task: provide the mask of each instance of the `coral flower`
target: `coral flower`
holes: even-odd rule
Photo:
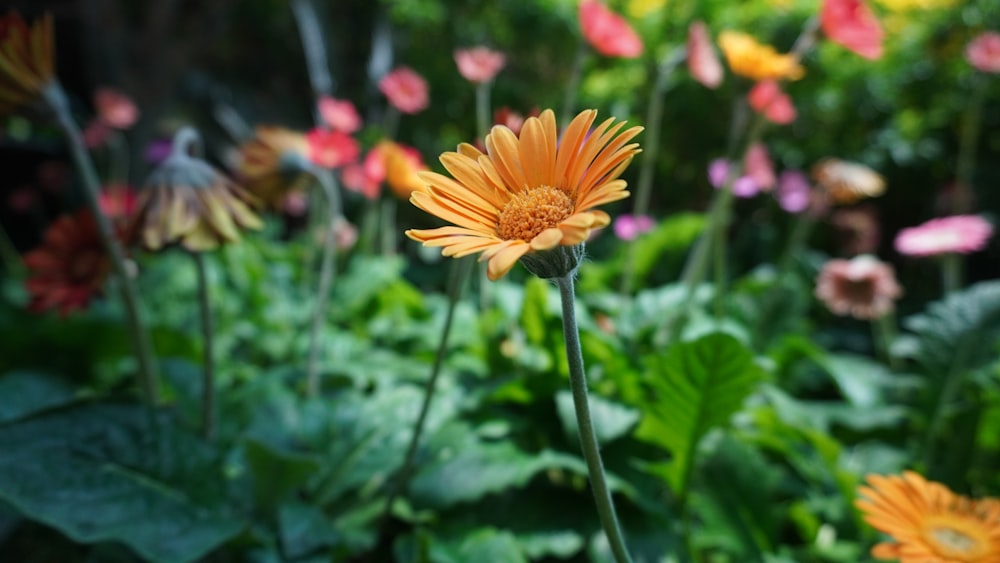
[[[858,319],[867,320],[880,318],[894,309],[894,302],[903,292],[897,281],[892,266],[880,261],[871,255],[861,255],[850,260],[836,259],[828,261],[823,267],[818,277],[815,294],[833,313],[843,316],[848,315]]]
[[[598,0],[582,0],[579,6],[579,18],[581,29],[585,39],[601,54],[610,57],[635,58],[641,55],[643,51],[643,45],[639,37],[627,22],[623,18],[606,7]]]
[[[52,82],[54,73],[54,50],[53,23],[51,15],[47,15],[34,23],[30,28],[17,12],[12,12],[0,18],[0,114],[10,112],[38,98],[46,87]]]
[[[820,17],[821,28],[828,38],[862,57],[872,60],[880,58],[883,52],[883,39],[884,33],[881,25],[868,6],[861,0],[824,0]]]
[[[917,473],[906,471],[901,475],[867,475],[868,486],[859,487],[860,498],[854,504],[864,514],[864,518],[872,527],[891,536],[895,542],[884,542],[872,547],[872,557],[884,560],[897,560],[901,563],[992,563],[1000,560],[1000,500],[991,498],[973,499],[955,493],[942,484],[927,480]]]
[[[263,126],[255,128],[255,136],[241,147],[240,152],[239,175],[249,190],[266,204],[274,208],[280,207],[284,197],[289,192],[304,188],[308,181],[307,172],[310,166],[309,154],[310,146],[304,135],[284,128],[269,126]]]
[[[355,107],[350,101],[344,100],[339,100],[329,96],[322,96],[317,104],[319,113],[325,124],[335,131],[347,133],[353,133],[359,130],[362,124],[362,120]]]
[[[110,127],[123,130],[130,128],[139,118],[139,109],[127,95],[113,88],[99,88],[94,95],[94,102],[97,116],[101,123]]]
[[[846,161],[834,158],[826,158],[817,163],[812,170],[812,175],[818,186],[827,192],[835,203],[842,204],[851,204],[865,198],[871,198],[881,196],[885,191],[885,182],[883,177],[869,167],[859,163]]]
[[[776,180],[773,163],[766,147],[763,143],[755,142],[748,148],[744,158],[744,169],[745,175],[753,179],[755,183],[761,191],[768,192],[772,190],[776,184]]]
[[[387,98],[392,106],[402,113],[409,114],[415,114],[427,108],[429,104],[429,91],[427,83],[419,74],[407,67],[399,67],[386,75],[380,80],[378,85],[379,89]]]
[[[24,260],[31,273],[25,284],[32,299],[29,308],[35,312],[57,308],[63,316],[76,309],[83,309],[100,290],[110,271],[111,262],[99,234],[97,223],[89,210],[83,210],[72,215],[65,215],[59,218],[47,229],[41,246],[26,254]]]
[[[730,68],[735,74],[757,81],[771,79],[778,80],[782,79],[797,80],[803,76],[804,70],[793,55],[779,54],[773,47],[762,44],[748,34],[731,31],[723,31],[719,37],[719,44]]]
[[[895,240],[895,247],[901,254],[913,256],[930,256],[951,253],[967,254],[981,250],[985,247],[993,233],[993,226],[979,215],[959,215],[955,216],[933,219],[918,226],[901,230]]]
[[[342,131],[333,131],[317,128],[310,131],[306,136],[306,140],[309,146],[309,160],[320,167],[335,169],[357,160],[360,153],[360,147],[355,139]]]
[[[407,230],[406,235],[428,246],[443,247],[443,255],[457,257],[482,252],[480,260],[488,260],[487,274],[492,281],[501,278],[523,257],[533,264],[556,254],[559,249],[580,245],[592,230],[610,224],[610,216],[594,207],[628,197],[626,182],[618,178],[639,150],[638,144],[628,144],[643,128],[635,126],[620,133],[624,124],[611,118],[594,127],[596,110],[585,110],[575,117],[559,139],[553,112],[545,109],[539,117],[527,118],[519,137],[503,126],[495,126],[485,139],[486,155],[468,144],[459,145],[457,152],[445,152],[439,159],[455,179],[425,171],[420,175],[428,185],[425,191],[414,192],[410,200],[416,206],[455,225],[426,230]],[[541,277],[554,277],[568,274],[577,264],[570,264],[565,271]]]
[[[966,57],[969,63],[977,69],[983,72],[990,73],[1000,73],[1000,33],[991,31],[982,33],[972,40],[967,46],[965,52]]]
[[[459,49],[454,52],[454,58],[460,74],[468,81],[478,84],[492,81],[495,77],[504,67],[507,59],[503,53],[480,46],[469,49]]]
[[[382,155],[386,183],[395,195],[402,199],[408,199],[414,191],[419,191],[424,189],[427,183],[418,174],[427,169],[418,151],[414,148],[391,142],[387,142],[383,148]]]
[[[724,71],[718,58],[707,27],[703,21],[695,21],[689,26],[687,45],[687,60],[689,71],[694,79],[707,88],[715,89],[722,83],[724,76]]]
[[[781,125],[785,125],[794,121],[797,116],[796,110],[789,97],[781,89],[777,81],[771,80],[765,80],[755,84],[748,94],[749,104],[753,110],[765,116],[769,121]]]

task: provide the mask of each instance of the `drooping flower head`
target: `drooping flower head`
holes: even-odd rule
[[[535,273],[543,277],[563,276],[576,269],[582,252],[581,243],[586,240],[592,230],[610,224],[610,216],[595,207],[627,197],[626,182],[618,178],[639,150],[638,144],[629,143],[643,128],[633,127],[621,132],[624,123],[610,118],[595,127],[596,110],[586,110],[577,115],[559,137],[553,112],[545,109],[540,116],[527,118],[519,137],[503,126],[495,126],[485,139],[486,154],[469,144],[461,144],[456,152],[446,152],[439,158],[453,178],[430,172],[419,174],[428,186],[425,191],[414,192],[410,199],[414,205],[455,225],[425,230],[410,229],[405,234],[427,246],[443,247],[442,254],[456,258],[482,252],[480,260],[488,260],[487,276],[492,280],[500,279],[521,259]]]
[[[317,105],[320,116],[326,125],[332,130],[347,133],[353,133],[359,130],[362,124],[362,120],[353,103],[347,100],[341,100],[328,96],[322,96],[318,101]]]
[[[9,113],[39,98],[45,88],[52,82],[54,74],[54,45],[53,22],[51,15],[44,16],[29,27],[17,12],[11,12],[0,18],[0,114]]]
[[[94,94],[94,103],[98,119],[103,124],[109,127],[122,130],[128,129],[138,121],[140,113],[138,108],[132,100],[125,94],[113,88],[104,87],[96,90]]]
[[[818,186],[827,192],[834,203],[841,204],[851,204],[863,199],[881,196],[885,191],[886,187],[884,178],[872,169],[859,163],[833,158],[827,158],[818,162],[812,169],[812,175]]]
[[[495,77],[504,67],[506,63],[506,58],[504,54],[490,49],[484,46],[480,46],[468,49],[459,49],[454,51],[454,58],[460,74],[467,80],[473,83],[479,84],[492,81]]]
[[[26,288],[31,297],[30,309],[34,311],[57,309],[64,316],[72,311],[85,308],[92,298],[99,293],[111,269],[111,260],[101,239],[96,221],[90,211],[85,209],[71,215],[63,215],[50,225],[46,231],[41,245],[25,255],[24,260],[30,272],[26,284]]]
[[[350,135],[341,131],[315,128],[305,135],[308,146],[308,156],[311,163],[324,168],[335,169],[356,161],[360,153],[360,147],[357,141]]]
[[[689,27],[687,45],[687,60],[689,71],[694,79],[707,88],[715,89],[722,83],[724,76],[724,71],[717,55],[707,27],[703,21],[695,21]]]
[[[764,80],[755,84],[748,94],[749,105],[756,112],[763,115],[770,121],[776,124],[785,125],[794,121],[797,116],[796,110],[789,97],[781,89],[777,81],[771,80]]]
[[[197,140],[197,133],[187,127],[176,134],[172,154],[151,173],[139,195],[135,217],[129,229],[129,240],[135,240],[148,250],[155,251],[176,243],[192,252],[200,252],[214,249],[223,244],[239,242],[241,229],[260,229],[264,224],[251,208],[258,202],[250,193],[230,180],[203,160],[189,155],[189,146]]]
[[[836,259],[828,261],[823,267],[818,277],[814,294],[835,314],[865,320],[878,319],[894,309],[894,301],[900,297],[902,290],[895,278],[894,270],[891,265],[885,263],[870,255],[861,255],[850,260]]]
[[[871,556],[883,560],[897,560],[901,563],[989,563],[1000,560],[1000,500],[992,498],[974,499],[955,493],[942,484],[927,480],[916,472],[905,471],[900,475],[867,475],[868,486],[858,487],[860,498],[855,501],[855,506],[863,513],[865,521],[874,528],[891,536],[893,541],[879,543],[872,548]]]
[[[803,76],[804,70],[795,57],[787,54],[779,54],[773,47],[759,43],[753,36],[744,33],[732,31],[723,31],[719,37],[719,44],[730,68],[735,74],[757,81],[770,79],[779,80],[797,80]]]
[[[879,59],[883,53],[883,41],[884,33],[880,23],[871,10],[863,0],[824,0],[821,11],[820,22],[822,30],[828,38],[860,56],[870,60]]]
[[[602,55],[610,57],[635,58],[641,55],[643,51],[643,45],[639,37],[625,19],[608,8],[600,0],[581,0],[579,7],[579,19],[582,32],[584,37],[593,48]]]
[[[271,208],[279,208],[285,195],[291,191],[304,189],[309,180],[308,173],[310,165],[310,146],[304,134],[279,127],[269,126],[260,126],[255,129],[255,136],[240,148],[240,161],[238,167],[240,179],[253,194]]]
[[[965,51],[966,58],[971,65],[981,72],[990,73],[1000,73],[1000,33],[990,31],[981,33],[968,44]]]
[[[427,108],[429,104],[429,90],[427,82],[417,73],[409,67],[399,67],[384,76],[379,82],[378,86],[380,91],[386,96],[392,106],[402,113],[407,114],[415,114]]]
[[[805,174],[799,170],[784,170],[778,177],[775,195],[781,208],[785,211],[791,213],[800,213],[809,208],[813,197],[812,188]]]
[[[932,256],[950,253],[967,254],[982,250],[987,244],[993,233],[993,226],[979,215],[957,215],[934,219],[917,226],[901,230],[895,240],[895,249],[902,254],[912,256]]]

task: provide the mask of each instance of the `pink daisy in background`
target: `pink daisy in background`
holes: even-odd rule
[[[652,217],[645,215],[639,215],[635,216],[627,214],[618,216],[615,220],[613,227],[615,235],[621,240],[626,241],[631,241],[635,239],[640,235],[649,231],[653,228],[655,224]]]
[[[871,10],[863,0],[823,0],[820,18],[821,27],[824,33],[829,39],[866,59],[873,60],[880,58],[883,53],[883,45],[884,33],[880,23]]]
[[[392,106],[402,113],[409,114],[415,114],[427,108],[429,104],[429,88],[426,80],[413,70],[408,67],[399,67],[384,76],[379,82],[378,86],[380,91],[386,96]]]
[[[339,131],[329,131],[317,128],[310,131],[306,136],[306,140],[309,146],[309,160],[319,166],[326,168],[337,168],[356,161],[360,153],[360,148],[356,140],[346,133]]]
[[[772,190],[776,183],[776,179],[773,164],[766,146],[762,143],[756,142],[749,147],[744,157],[744,172],[746,176],[752,179],[760,191],[768,192]]]
[[[643,45],[641,40],[624,18],[607,8],[604,4],[597,0],[583,0],[579,6],[579,19],[582,32],[584,37],[596,51],[605,56],[627,58],[635,58],[641,55],[643,51]]]
[[[492,50],[484,46],[479,46],[468,49],[459,49],[454,52],[454,58],[460,74],[467,80],[473,83],[479,84],[492,81],[495,77],[504,67],[507,59],[503,53]]]
[[[910,256],[933,256],[950,253],[966,254],[978,251],[984,248],[993,234],[993,226],[980,215],[958,215],[933,219],[915,227],[904,229],[897,234],[894,246],[899,253]]]
[[[693,78],[707,88],[715,89],[722,83],[724,76],[724,71],[705,23],[701,21],[695,21],[689,27],[687,45],[687,62],[689,71]]]
[[[128,129],[134,125],[138,119],[140,114],[138,107],[128,96],[116,89],[105,87],[95,90],[94,99],[95,109],[100,122],[112,128],[123,130]]]
[[[359,130],[362,125],[362,120],[355,107],[349,100],[341,100],[328,96],[322,96],[317,105],[320,116],[325,124],[335,131],[340,131],[346,133],[353,133]]]
[[[720,158],[714,160],[709,164],[708,171],[708,178],[711,185],[717,189],[722,189],[726,184],[728,177],[730,164],[726,159]],[[742,198],[751,198],[758,194],[761,190],[754,178],[748,175],[742,175],[734,180],[732,184],[732,189],[734,196]]]
[[[800,170],[785,170],[778,177],[775,195],[781,208],[785,211],[791,213],[800,213],[809,208],[812,198],[812,188],[805,173]]]
[[[789,97],[781,89],[777,81],[773,80],[764,80],[755,84],[748,94],[748,101],[752,109],[774,123],[781,125],[792,123],[797,118],[797,112]]]
[[[896,280],[893,267],[870,255],[862,255],[849,260],[837,259],[829,260],[822,268],[818,276],[814,295],[823,302],[832,313],[842,316],[850,316],[863,320],[878,319],[893,310],[895,300],[901,296],[902,289]]]
[[[965,50],[965,55],[968,62],[974,67],[980,71],[987,73],[1000,73],[1000,33],[990,31],[982,33],[973,39],[967,46]]]

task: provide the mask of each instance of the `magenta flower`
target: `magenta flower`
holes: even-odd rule
[[[625,214],[617,217],[614,223],[613,228],[616,236],[623,241],[631,241],[635,239],[640,235],[651,230],[654,225],[654,221],[651,216],[644,215],[632,216],[634,215]]]
[[[894,301],[902,295],[902,289],[896,280],[894,271],[891,265],[885,263],[870,255],[861,255],[850,260],[836,259],[828,261],[819,273],[814,295],[819,299],[835,314],[865,320],[877,319],[892,311],[894,307]]]
[[[427,83],[418,73],[407,67],[399,67],[385,75],[379,82],[379,89],[387,98],[392,106],[402,113],[409,114],[415,114],[427,108],[429,104],[429,89]]]
[[[322,96],[318,102],[318,111],[325,124],[335,131],[340,131],[346,133],[353,133],[359,130],[362,124],[362,120],[355,107],[349,100],[341,100],[328,96]]]
[[[694,79],[707,88],[715,89],[722,83],[724,75],[723,68],[718,57],[707,27],[703,21],[696,21],[689,25],[687,47],[687,60],[689,71]]]
[[[965,51],[966,58],[970,64],[980,71],[988,73],[1000,73],[1000,33],[990,31],[981,33],[968,44]]]
[[[459,49],[454,52],[454,58],[460,74],[468,81],[478,84],[492,81],[506,63],[506,56],[502,53],[483,46],[468,49]]]
[[[895,242],[895,249],[902,254],[912,256],[933,256],[948,253],[966,254],[978,251],[984,248],[993,234],[993,226],[979,215],[957,215],[948,217],[933,219],[915,227],[904,229],[898,233]]]
[[[777,81],[771,80],[764,80],[755,84],[748,94],[749,104],[754,111],[765,116],[769,121],[781,125],[785,125],[794,121],[797,116],[796,110],[789,97],[781,89]]]
[[[879,59],[883,53],[883,40],[884,34],[880,23],[863,0],[824,0],[820,18],[822,30],[828,38],[862,57],[872,60]]]
[[[712,161],[709,166],[708,171],[708,176],[710,184],[717,189],[722,189],[726,184],[729,172],[729,162],[724,159],[720,158]],[[755,196],[762,190],[755,179],[748,175],[743,175],[735,179],[732,184],[732,189],[734,196],[742,198],[749,198]]]
[[[799,170],[785,170],[778,177],[775,195],[781,208],[785,211],[791,213],[800,213],[809,208],[812,198],[812,189],[805,173]]]
[[[610,57],[635,58],[643,53],[643,44],[638,36],[624,18],[610,10],[598,0],[582,0],[579,6],[579,19],[582,32],[586,40],[601,54]]]

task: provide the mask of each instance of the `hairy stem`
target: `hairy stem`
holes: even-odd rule
[[[316,397],[320,391],[319,370],[319,353],[322,331],[326,317],[326,306],[331,288],[336,272],[335,254],[336,250],[336,222],[341,215],[339,196],[333,174],[328,170],[315,170],[314,174],[322,189],[327,202],[328,220],[324,222],[324,242],[322,253],[320,275],[317,290],[315,309],[310,334],[309,354],[307,368],[307,396]]]
[[[192,251],[191,255],[195,263],[197,272],[201,330],[203,338],[203,375],[202,398],[202,434],[205,439],[210,441],[214,438],[215,428],[215,384],[213,327],[209,286],[205,262],[202,253]]]

